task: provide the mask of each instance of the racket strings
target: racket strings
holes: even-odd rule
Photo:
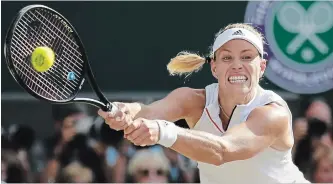
[[[66,27],[52,14],[46,11],[33,10],[26,13],[18,23],[14,32],[11,44],[13,62],[16,69],[22,79],[27,86],[36,93],[46,98],[54,100],[65,100],[71,97],[75,93],[78,88],[83,67],[83,63],[82,55],[79,50],[79,47]],[[39,46],[47,46],[52,48],[56,54],[56,60],[53,66],[46,72],[40,73],[35,71],[27,60],[34,48]],[[73,71],[77,77],[72,80],[67,80],[68,74]]]
[[[66,73],[70,72],[68,71],[73,71],[77,73],[80,73],[80,71],[77,71],[80,70],[82,67],[82,65],[78,66],[74,63],[75,68],[72,67],[69,62],[67,62],[61,57],[58,56],[64,56],[66,59],[71,60],[62,53],[67,54],[67,52],[63,52],[64,49],[62,47],[61,40],[58,38],[56,33],[51,29],[51,30],[49,30],[54,39],[53,40],[51,44],[53,47],[57,56],[61,62],[59,63],[56,62],[54,66],[60,70],[64,75],[62,76],[66,76]],[[72,89],[75,89],[75,87],[72,87],[71,82],[67,83],[66,80],[61,80],[61,79],[57,81],[60,81],[64,84],[62,85],[67,85],[69,84]],[[60,22],[59,21],[57,22],[52,24],[55,24],[55,26],[60,26]],[[78,85],[78,81],[76,80],[71,81],[75,83],[75,85]],[[48,28],[48,25],[43,24],[41,25],[47,28]],[[53,17],[49,17],[47,18],[51,18]],[[65,30],[61,30],[59,31],[63,31]],[[66,69],[68,70],[64,70],[64,68]],[[48,19],[46,18],[45,18],[46,20]],[[78,68],[78,70],[77,70],[76,68]],[[51,16],[53,15],[48,15]],[[57,76],[59,75],[54,75]],[[70,58],[70,55],[69,56]]]
[[[25,49],[22,50],[25,51],[25,55],[29,55],[31,52],[35,47],[31,45],[31,44],[26,41],[28,39],[26,38],[22,38],[20,34],[17,35],[22,39],[17,39],[20,41],[24,41],[24,43],[20,42],[17,46],[22,45],[30,46],[30,50],[25,48]],[[63,98],[70,94],[68,91],[64,91],[67,92],[67,95],[65,95],[59,91],[59,88],[57,92],[63,95],[61,98]],[[32,72],[32,70],[27,70],[28,73],[32,75],[30,76],[35,76],[35,73]],[[51,88],[56,88],[51,83],[51,86],[49,80],[45,82],[49,85],[50,85]],[[39,77],[38,79],[37,77],[37,81],[41,82],[43,78]],[[19,53],[15,48],[13,50],[17,52],[17,54],[21,55],[23,58],[24,56]],[[42,73],[38,73],[38,74],[43,76],[44,78],[46,75]],[[13,40],[12,44],[16,45],[16,40]],[[31,82],[27,84],[30,86],[31,86],[32,82],[30,81]],[[49,75],[52,76],[58,76],[56,75]],[[21,65],[20,64],[19,61],[17,64]],[[24,72],[21,72],[21,74],[24,74]],[[25,37],[25,36],[23,33],[22,35]],[[36,44],[42,44],[40,43],[36,42],[38,43]],[[24,66],[20,65],[23,67],[26,67]],[[24,62],[26,63],[30,62],[28,61],[29,62]],[[44,84],[43,82],[40,83]],[[17,27],[20,28],[20,26]],[[38,35],[37,33],[36,35]],[[41,33],[40,35],[42,35]],[[20,59],[19,57],[18,59]],[[40,87],[39,85],[38,87]],[[54,89],[56,90],[58,89]],[[15,35],[14,36],[15,38]],[[45,85],[44,86],[45,88]]]
[[[27,85],[33,89],[34,90],[40,90],[36,92],[39,92],[44,91],[50,91],[48,87],[55,88],[57,88],[51,84],[50,83],[50,82],[46,80],[46,83],[41,76],[46,77],[46,75],[42,73],[37,73],[38,77],[39,78],[33,77],[36,76],[36,72],[33,71],[35,70],[30,70],[27,68],[31,68],[28,63],[30,61],[23,63],[26,65],[20,64],[20,62],[15,63],[18,64],[15,66],[20,66],[24,68],[25,69],[24,71],[20,70],[21,72],[20,74],[24,76],[20,76],[26,81]],[[35,47],[26,41],[26,39],[21,37],[21,35],[17,35],[22,39],[18,39],[18,40],[22,40],[25,42],[23,43],[21,42],[17,44],[18,45],[25,45],[30,46],[30,49],[29,50],[25,49],[19,50],[22,51],[26,51],[25,54],[25,56],[21,55],[20,52],[13,48],[14,51],[21,56],[23,57],[21,58],[17,58],[18,60],[22,62],[22,58],[29,55]],[[37,81],[38,84],[39,81],[41,84],[42,85],[32,86],[31,85],[36,83],[32,79],[31,81],[31,77],[35,78]],[[62,98],[66,98],[67,95],[64,95],[58,90],[56,94],[60,92],[63,96],[59,96],[58,94],[58,97]],[[14,45],[15,46],[16,44],[15,43],[16,40],[12,40],[14,41],[12,42]],[[26,77],[25,73],[26,74],[30,74],[30,77]],[[53,96],[51,95],[53,98],[54,99],[58,99]],[[50,93],[49,92],[46,94],[50,95]],[[25,80],[29,79],[28,81]],[[53,91],[52,89],[51,92]]]
[[[62,49],[62,44],[60,43],[66,43],[64,44],[68,43],[61,39],[61,37],[57,36],[57,33],[53,31],[53,30],[49,28],[49,25],[43,24],[43,21],[42,24],[45,27],[50,29],[46,30],[51,32],[50,33],[55,39],[54,39],[52,44],[55,51],[55,52],[58,56],[63,53],[66,55],[63,55],[65,59],[70,60],[74,59],[66,52],[66,49],[65,52],[60,52],[61,47]],[[60,68],[66,67],[65,68],[69,70],[74,71],[78,73],[82,71],[77,71],[82,69],[82,64],[76,65],[76,63],[72,63],[75,65],[70,66],[70,62],[66,62],[62,57],[59,57],[59,61],[63,61],[59,63],[62,64],[66,63],[66,65],[62,65],[63,67],[60,66]],[[56,26],[60,26],[61,25],[60,21],[58,21]],[[77,80],[73,80],[73,82],[78,83],[78,81]],[[54,65],[59,67],[59,64],[57,63]],[[56,23],[51,23],[50,26],[51,26]],[[81,62],[84,62],[80,59],[82,58],[76,58],[81,60]],[[57,29],[60,31],[65,31],[66,30],[61,30]],[[46,20],[48,19],[44,17],[45,21]],[[77,67],[75,68],[73,68],[73,66]],[[73,53],[71,52],[71,54],[75,54]],[[27,14],[28,16],[30,15],[28,14]],[[37,17],[36,17],[37,19],[39,18]],[[51,22],[49,21],[48,21],[49,23]],[[53,15],[49,15],[51,16]],[[51,18],[53,17],[49,17]],[[59,32],[61,33],[63,32]],[[72,48],[71,46],[70,48]],[[62,42],[63,41],[65,42]]]
[[[39,34],[33,34],[29,36],[35,36]],[[33,38],[31,39],[35,39],[37,38]],[[41,32],[40,30],[39,33]],[[39,42],[38,44],[40,44]],[[24,34],[23,33],[23,35],[24,35]],[[43,35],[43,34],[42,33],[42,35]],[[23,38],[23,40],[24,40],[24,39]],[[29,45],[29,44],[28,43],[28,45]]]
[[[13,59],[17,61],[15,64],[16,70],[18,70],[21,78],[24,80],[28,87],[29,87],[36,92],[40,94],[44,95],[46,94],[51,96],[53,100],[54,99],[58,99],[53,95],[49,93],[53,91],[48,90],[50,85],[52,88],[52,84],[46,80],[46,81],[41,77],[39,76],[44,74],[38,74],[38,72],[36,77],[36,72],[33,71],[35,70],[30,69],[30,67],[28,63],[30,61],[24,61],[23,57],[24,58],[32,52],[26,51],[23,53],[21,53],[25,50],[18,50],[14,47],[12,47],[13,55]],[[65,97],[63,97],[58,95],[58,93],[55,93],[60,99]],[[62,95],[64,94],[60,92],[61,96]],[[24,60],[29,60],[28,58]],[[44,94],[43,93],[44,91],[46,93]]]

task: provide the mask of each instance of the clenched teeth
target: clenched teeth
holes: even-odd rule
[[[228,79],[229,82],[232,83],[242,83],[247,81],[247,77],[245,76],[230,76]]]

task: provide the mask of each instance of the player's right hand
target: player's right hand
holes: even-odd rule
[[[113,109],[111,112],[106,112],[100,109],[98,110],[98,114],[102,117],[109,126],[111,128],[118,131],[121,130],[123,130],[129,126],[133,121],[133,120],[128,107],[124,104],[126,103],[117,102],[114,102],[114,104],[118,107]]]

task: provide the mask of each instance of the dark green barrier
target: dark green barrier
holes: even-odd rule
[[[181,78],[169,76],[166,67],[167,62],[180,51],[185,50],[197,51],[201,54],[207,54],[209,46],[213,43],[214,35],[221,28],[230,23],[243,22],[247,2],[44,2],[36,2],[52,7],[67,17],[77,29],[84,43],[92,66],[101,87],[104,91],[143,90],[169,90],[181,86],[189,86],[201,88],[214,81],[208,65],[200,73],[196,74],[185,80]],[[18,10],[31,2],[2,2],[2,38],[12,18]],[[9,74],[3,61],[2,64],[2,91],[21,91]],[[86,88],[83,90],[91,90]]]

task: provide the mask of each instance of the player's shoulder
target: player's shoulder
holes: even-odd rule
[[[167,101],[172,101],[173,103],[177,103],[179,107],[183,108],[183,109],[186,113],[187,114],[193,111],[199,110],[204,108],[205,104],[205,89],[198,89],[187,87],[181,87],[172,91],[166,98]]]
[[[187,87],[180,87],[182,88],[178,88],[173,91],[175,97],[172,98],[177,101],[177,103],[182,110],[186,121],[189,127],[193,128],[194,127],[196,122],[200,119],[202,112],[205,106],[206,96],[206,90],[204,89],[198,89]]]
[[[203,88],[197,89],[199,88],[184,87],[180,87],[172,91],[171,94],[177,94],[177,96],[183,96],[190,95],[188,96],[198,98],[202,99],[205,99],[206,95],[206,93],[208,93],[212,91],[214,92],[217,91],[218,93],[218,83],[213,83],[208,85]]]
[[[249,122],[252,122],[258,126],[267,128],[278,134],[279,134],[285,131],[289,123],[290,117],[289,113],[287,112],[285,108],[278,104],[274,103],[271,103],[264,106],[258,107],[253,110],[250,114],[248,118]]]
[[[260,93],[263,95],[260,95],[262,101],[263,100],[270,101],[279,102],[283,102],[283,103],[285,102],[283,98],[278,94],[275,92],[274,91],[261,88],[260,91]]]
[[[205,101],[205,89],[199,89],[187,87],[181,87],[172,91],[169,95],[176,97],[178,100],[185,101],[194,101],[192,102],[199,101]]]
[[[250,115],[253,114],[251,115],[257,116],[263,118],[267,118],[273,120],[281,118],[289,117],[289,114],[284,107],[277,103],[273,102],[272,102],[268,104],[263,106],[257,107],[252,111]]]
[[[263,95],[261,95],[260,103],[258,103],[264,106],[257,107],[257,112],[260,113],[264,114],[269,117],[287,117],[285,116],[289,117],[290,115],[290,111],[287,103],[281,96],[274,92],[270,90],[263,90]]]

